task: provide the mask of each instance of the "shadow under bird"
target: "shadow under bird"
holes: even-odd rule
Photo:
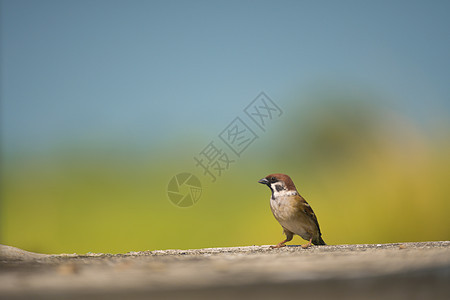
[[[272,194],[270,200],[270,205],[273,215],[283,228],[286,239],[275,246],[271,246],[271,248],[278,248],[286,246],[285,243],[293,239],[294,234],[298,235],[309,242],[301,247],[308,248],[311,244],[318,245],[327,245],[321,237],[322,236],[317,218],[311,207],[307,202],[298,192],[293,182],[289,176],[284,174],[270,174],[257,182],[267,185],[271,190]]]

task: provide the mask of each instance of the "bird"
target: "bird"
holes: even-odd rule
[[[317,218],[311,207],[303,197],[298,192],[291,178],[284,174],[277,173],[266,176],[257,182],[266,185],[271,189],[270,207],[275,218],[279,222],[283,229],[286,239],[271,248],[279,248],[284,247],[286,243],[292,240],[295,234],[310,242],[301,247],[305,249],[313,245],[326,245],[323,239]]]

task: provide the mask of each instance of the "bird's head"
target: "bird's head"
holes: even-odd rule
[[[268,186],[272,191],[272,194],[275,195],[281,193],[292,193],[297,192],[296,188],[293,182],[289,176],[284,174],[276,173],[278,174],[271,174],[259,180],[258,183],[264,184]]]

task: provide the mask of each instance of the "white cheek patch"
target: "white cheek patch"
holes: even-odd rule
[[[277,197],[292,196],[297,195],[297,191],[291,191],[287,190],[285,186],[282,183],[278,182],[277,183],[273,183],[271,186],[273,192],[273,196],[276,198]]]
[[[279,182],[277,182],[272,184],[271,183],[271,187],[274,192],[279,192],[285,190],[285,188],[283,184]]]

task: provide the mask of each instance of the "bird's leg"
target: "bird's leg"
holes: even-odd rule
[[[271,249],[284,247],[286,246],[285,243],[291,241],[293,238],[293,233],[288,230],[284,228],[283,227],[283,231],[286,236],[286,239],[283,241],[279,243],[275,246],[270,246]]]
[[[284,244],[290,240],[286,239],[285,240],[281,242],[274,246],[270,246],[271,249],[279,248],[287,246]]]
[[[300,246],[304,249],[306,249],[310,247],[311,245],[312,247],[312,237],[307,244]]]

